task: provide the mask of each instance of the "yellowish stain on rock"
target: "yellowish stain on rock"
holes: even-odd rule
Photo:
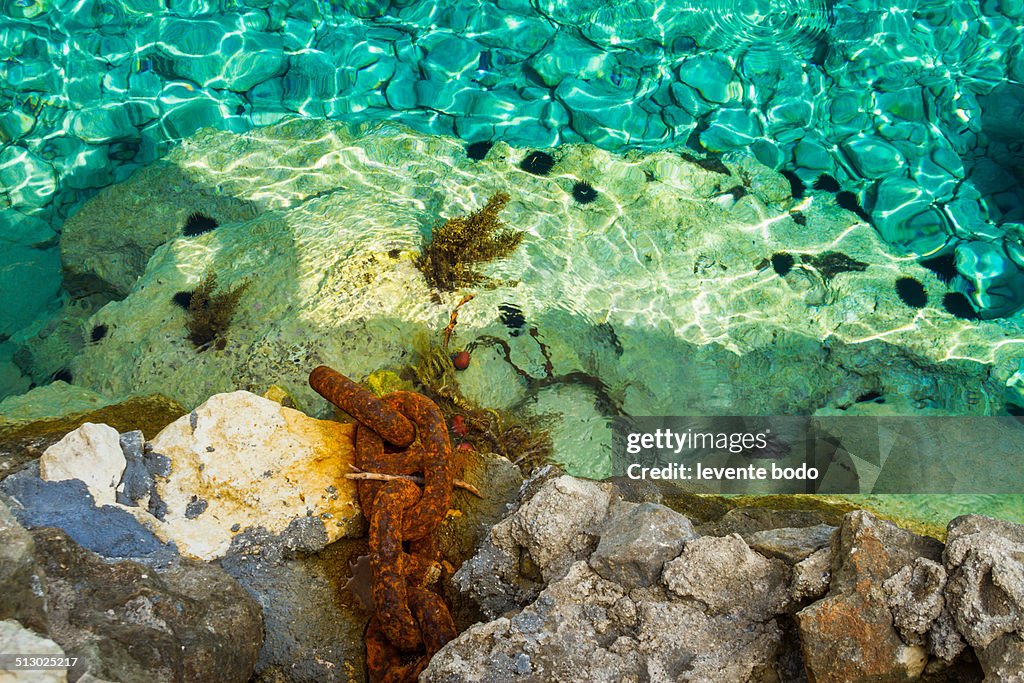
[[[274,535],[283,532],[294,520],[312,517],[321,520],[329,543],[361,530],[361,515],[353,482],[344,478],[353,461],[353,425],[315,419],[262,397],[243,391],[217,395],[164,429],[153,441],[153,450],[171,459],[171,475],[157,478],[157,493],[167,506],[166,518],[154,530],[163,540],[175,542],[183,553],[206,560],[222,556],[228,549],[234,535],[250,528],[262,527]]]

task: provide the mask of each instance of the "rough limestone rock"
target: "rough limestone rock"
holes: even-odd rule
[[[74,543],[59,529],[34,530],[37,560],[47,578],[46,589],[50,635],[69,656],[80,657],[73,670],[76,677],[85,671],[102,679],[117,681],[215,681],[245,683],[251,676],[264,634],[260,607],[238,583],[216,565],[184,560],[159,570],[133,562],[108,563]]]
[[[342,478],[353,461],[353,425],[310,418],[304,414],[248,392],[240,391],[216,395],[163,430],[152,442],[152,451],[170,459],[170,473],[167,477],[156,476],[156,492],[165,507],[154,530],[162,539],[175,542],[181,552],[197,558],[212,559],[223,555],[237,532],[259,526],[272,534],[282,533],[295,519],[313,518],[325,544],[360,531],[361,517],[353,482]]]
[[[606,681],[629,680],[630,673],[642,670],[636,639],[623,635],[628,628],[621,620],[636,620],[636,608],[621,587],[603,579],[582,561],[571,565],[566,575],[546,588],[534,603],[512,617],[473,626],[435,655],[421,679],[425,681],[476,681],[497,683],[501,681],[583,680]],[[599,641],[608,645],[595,647]]]
[[[114,504],[116,496],[115,490],[125,470],[126,461],[120,445],[120,436],[116,429],[104,424],[85,423],[46,450],[40,459],[39,474],[44,481],[62,481],[77,479],[85,482],[97,505]]]
[[[766,558],[750,549],[740,536],[734,535],[726,537],[704,537],[687,542],[680,556],[665,565],[663,582],[678,597],[697,600],[713,615],[742,614],[753,620],[763,621],[783,612],[788,600],[789,570],[782,561]],[[747,596],[738,601],[737,596]]]
[[[906,643],[901,639],[886,601],[883,583],[921,557],[934,562],[940,560],[942,547],[938,541],[917,535],[881,520],[864,511],[855,511],[846,515],[833,543],[833,568],[828,595],[797,613],[802,651],[809,678],[839,682],[867,680],[899,680],[920,676],[929,660],[924,645]]]
[[[957,629],[955,621],[950,613],[947,605],[942,611],[929,630],[928,637],[929,652],[936,657],[946,663],[953,662],[967,647],[963,638]]]
[[[946,582],[946,573],[942,565],[924,558],[918,558],[910,565],[906,566],[883,583],[887,603],[892,613],[894,623],[904,641],[913,644],[924,644],[925,635],[942,613],[945,604],[943,594]]]
[[[892,625],[889,611],[884,604],[858,592],[825,597],[798,613],[802,649],[805,663],[812,679],[840,683],[867,680],[901,680],[918,677],[924,670],[928,659],[925,647],[905,645]]]
[[[833,593],[863,589],[865,580],[872,589],[880,589],[883,582],[920,557],[941,563],[943,544],[935,539],[919,535],[897,526],[891,522],[879,519],[867,511],[857,510],[846,515],[835,540],[836,556],[831,587]]]
[[[464,564],[453,577],[456,585],[476,601],[486,616],[494,617],[534,599],[545,583],[563,574],[572,563],[588,557],[597,545],[599,533],[605,520],[610,500],[609,486],[567,476],[547,480],[518,511],[494,526],[485,540],[479,553]]]
[[[5,504],[0,500],[0,597],[0,619],[14,619],[38,632],[46,632],[46,623],[43,577],[35,562],[35,544],[30,534],[14,518]],[[8,653],[17,651],[0,647],[0,652]]]
[[[796,604],[809,599],[818,599],[826,594],[831,576],[832,548],[823,548],[804,559],[794,565],[792,582],[790,588],[792,601]]]
[[[27,654],[56,657],[64,657],[65,653],[60,646],[48,638],[41,636],[26,628],[15,619],[0,620],[0,653],[9,654]],[[57,669],[9,671],[0,670],[0,680],[4,683],[67,683],[67,669]]]
[[[983,651],[999,637],[1011,634],[1024,635],[1024,526],[1004,521],[973,515],[955,518],[948,526],[945,560],[948,579],[946,586],[946,600],[958,630],[970,645]]]
[[[985,683],[1024,683],[1024,640],[1018,634],[1008,634],[998,638],[982,651],[978,652],[978,659],[985,674]]]
[[[772,680],[766,675],[780,646],[781,630],[773,620],[762,623],[747,616],[714,617],[704,614],[699,607],[670,599],[632,595],[613,582],[604,580],[584,562],[573,563],[564,577],[547,586],[537,600],[517,614],[473,626],[436,654],[422,677],[422,681],[546,681],[557,680],[632,681],[651,680],[677,680],[681,674],[700,681]]]
[[[577,558],[561,573],[536,579],[548,584],[520,604],[503,592],[515,581],[508,554],[496,551],[493,533],[477,555],[460,570],[462,590],[494,619],[473,625],[434,657],[420,680],[441,682],[586,680],[601,681],[685,680],[714,681],[770,681],[794,679],[799,670],[784,663],[785,631],[779,618],[789,603],[790,570],[781,560],[769,559],[752,551],[739,536],[697,539],[687,518],[657,504],[613,502],[599,524],[590,530],[599,540],[580,553],[565,553],[565,558]],[[581,491],[601,491],[594,484],[564,476],[544,482],[526,503],[498,526],[517,528],[542,508],[551,516],[565,514],[577,523],[582,512],[574,507],[587,500]],[[518,556],[524,558],[538,539],[525,537]],[[574,505],[548,506],[569,500]],[[660,577],[655,568],[665,565]],[[665,555],[678,554],[665,563]]]
[[[794,528],[781,528],[758,531],[744,536],[744,540],[755,550],[767,556],[783,560],[789,564],[796,564],[829,545],[836,528],[825,524],[818,524],[810,527]]]
[[[354,129],[332,122],[293,120],[243,134],[202,131],[172,151],[167,159],[82,209],[82,240],[91,226],[112,225],[66,262],[81,290],[126,293],[95,312],[86,327],[104,324],[113,332],[68,358],[76,382],[106,395],[160,391],[190,406],[219,391],[281,384],[322,417],[330,411],[305,384],[307,370],[324,361],[359,380],[377,369],[409,365],[413,338],[441,331],[464,292],[433,293],[415,266],[424,238],[441,220],[475,211],[496,191],[513,197],[500,217],[527,237],[511,257],[481,267],[502,286],[475,290],[476,298],[460,310],[459,341],[491,336],[509,343],[509,359],[491,347],[473,360],[482,377],[503,380],[475,383],[471,397],[483,405],[507,405],[556,395],[567,382],[551,382],[529,394],[534,381],[510,370],[510,362],[535,379],[543,377],[547,352],[555,377],[595,377],[627,414],[677,414],[696,404],[718,414],[789,413],[848,405],[871,390],[911,412],[931,406],[963,414],[988,414],[1001,408],[1005,382],[1016,369],[1016,351],[1003,340],[1020,335],[1013,320],[964,322],[945,311],[940,300],[947,287],[932,273],[909,259],[891,259],[872,227],[820,196],[805,202],[779,195],[780,175],[758,164],[706,168],[667,151],[627,159],[582,144],[559,147],[557,174],[538,178],[518,168],[528,151],[497,143],[484,160],[469,159],[460,140],[419,134],[391,124]],[[172,301],[176,293],[192,290],[209,267],[225,289],[249,281],[220,351],[198,353],[185,336],[186,313]],[[607,454],[596,446],[568,449],[563,457],[581,474],[607,476]],[[176,233],[189,210],[203,210],[221,220],[221,228],[191,238]],[[894,292],[898,277],[914,277],[927,288],[929,307],[911,310]],[[537,335],[511,334],[499,306],[513,304]],[[867,266],[862,270],[836,270],[818,258],[825,246]],[[588,177],[600,192],[597,201],[581,206],[571,198],[572,183]],[[144,221],[146,239],[125,249],[129,225]],[[577,392],[565,412],[594,405],[594,392]],[[772,255],[792,254],[795,265],[782,275],[771,266]],[[570,435],[599,428],[603,414],[576,424]],[[219,193],[235,207],[220,214],[211,197]],[[549,277],[570,262],[574,278]],[[927,396],[927,405],[913,405],[908,396]]]
[[[662,505],[651,503],[643,503],[636,505],[629,505],[627,510],[614,517],[602,532],[600,540],[589,560],[590,566],[604,578],[627,588],[652,586],[658,582],[666,562],[677,557],[686,542],[697,537],[692,524],[686,517]]]

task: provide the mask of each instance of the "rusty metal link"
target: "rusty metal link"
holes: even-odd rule
[[[397,391],[381,399],[331,368],[319,366],[309,376],[310,386],[326,399],[356,419],[355,464],[363,471],[391,475],[422,475],[423,490],[409,479],[382,481],[358,481],[359,502],[370,524],[369,539],[374,613],[366,632],[367,663],[371,682],[403,683],[416,680],[435,652],[457,634],[448,606],[429,586],[438,580],[441,571],[435,533],[449,508],[455,474],[447,425],[435,403],[418,393]]]

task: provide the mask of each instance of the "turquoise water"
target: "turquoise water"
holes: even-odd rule
[[[64,219],[94,193],[157,158],[176,140],[206,126],[240,131],[295,115],[351,120],[394,118],[425,131],[456,135],[468,141],[503,139],[516,146],[549,147],[578,140],[619,151],[688,145],[714,152],[747,151],[811,186],[825,173],[845,192],[844,201],[861,208],[896,254],[954,254],[959,274],[954,283],[987,318],[1011,315],[1024,303],[1024,239],[1019,119],[1024,108],[1024,58],[1018,26],[1024,12],[1021,0],[903,2],[800,0],[714,0],[710,2],[527,0],[472,2],[253,0],[245,2],[126,0],[4,0],[0,17],[0,177],[4,248],[0,285],[35,284],[23,300],[4,298],[1,334],[12,335],[60,297],[57,238]]]
[[[502,140],[520,148],[546,148],[582,141],[616,152],[686,147],[688,153],[747,154],[788,174],[795,189],[819,187],[872,223],[894,256],[950,256],[957,267],[949,286],[967,296],[984,318],[1015,316],[1024,303],[1024,210],[1020,121],[1024,113],[1024,50],[1019,25],[1024,15],[1023,0],[972,2],[908,2],[797,0],[666,2],[519,0],[472,2],[261,0],[234,2],[130,0],[0,0],[0,290],[20,295],[0,297],[0,350],[61,301],[59,242],[62,223],[90,197],[162,156],[175,142],[205,127],[241,132],[296,116],[347,121],[396,120],[425,132],[456,136],[469,143]]]

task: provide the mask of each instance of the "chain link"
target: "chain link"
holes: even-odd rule
[[[358,493],[362,509],[370,524],[369,538],[374,612],[366,632],[367,664],[371,683],[402,683],[416,680],[435,652],[457,635],[448,606],[430,586],[441,577],[440,555],[435,534],[450,506],[454,478],[452,454],[446,423],[438,407],[429,398],[413,392],[396,391],[381,399],[330,367],[319,366],[310,373],[309,385],[327,400],[356,419],[355,463],[362,471],[393,475],[421,474],[425,483],[422,489],[409,480],[358,481]]]

